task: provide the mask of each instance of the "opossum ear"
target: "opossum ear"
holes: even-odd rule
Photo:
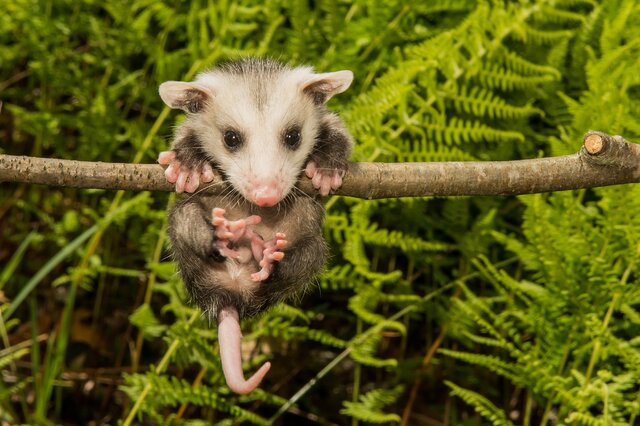
[[[159,87],[159,92],[160,96],[167,106],[171,108],[184,110],[185,112],[196,113],[202,110],[204,106],[213,96],[213,92],[205,86],[200,84],[177,81],[169,81],[162,83]]]
[[[310,95],[315,103],[319,105],[327,102],[332,97],[337,94],[344,92],[351,84],[353,80],[353,72],[348,70],[344,70],[328,73],[314,74],[301,83],[301,90],[306,94]]]

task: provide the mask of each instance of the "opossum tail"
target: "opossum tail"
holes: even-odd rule
[[[227,384],[231,390],[239,394],[246,394],[254,390],[259,385],[263,378],[270,368],[271,364],[267,362],[252,376],[247,380],[244,379],[242,368],[241,345],[241,332],[238,312],[235,307],[228,307],[222,308],[218,314],[218,335],[222,367]]]

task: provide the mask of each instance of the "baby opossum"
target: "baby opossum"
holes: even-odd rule
[[[194,82],[167,81],[159,87],[160,96],[169,107],[185,110],[187,117],[177,129],[171,149],[160,154],[158,163],[168,166],[165,172],[168,182],[175,183],[177,192],[195,192],[201,182],[211,182],[215,169],[230,185],[227,193],[220,195],[194,194],[176,202],[169,215],[170,235],[174,256],[189,294],[210,319],[217,319],[222,366],[228,386],[237,393],[248,393],[257,387],[271,365],[267,362],[249,380],[245,380],[242,372],[240,319],[258,314],[273,305],[302,292],[322,269],[327,249],[322,237],[324,209],[318,202],[294,187],[305,173],[322,196],[341,186],[352,144],[352,140],[339,117],[326,109],[325,104],[332,96],[347,90],[354,76],[348,70],[317,74],[309,67],[290,67],[273,60],[261,59],[243,59],[200,74]]]

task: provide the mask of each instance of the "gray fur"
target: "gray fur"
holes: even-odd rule
[[[176,152],[176,156],[184,167],[194,170],[200,170],[205,163],[210,163],[214,168],[218,168],[218,166],[213,158],[209,158],[209,157],[202,141],[194,130],[187,126],[183,126],[176,132],[171,149]]]
[[[323,168],[341,170],[344,174],[348,167],[348,159],[351,153],[351,148],[352,144],[348,133],[341,119],[336,115],[328,112],[321,121],[321,123],[314,147],[309,159],[317,164],[318,168]]]
[[[274,207],[259,207],[245,199],[236,179],[229,179],[230,191],[225,197],[200,194],[187,196],[176,203],[170,213],[170,236],[173,254],[192,300],[213,320],[222,308],[233,305],[241,318],[253,316],[275,304],[300,294],[322,270],[328,249],[322,238],[323,208],[317,201],[293,189]],[[177,130],[172,147],[182,165],[190,169],[199,170],[208,162],[226,178],[228,174],[227,164],[244,161],[242,148],[236,153],[222,150],[221,134],[232,125],[233,117],[228,115],[224,103],[234,100],[228,95],[223,99],[208,96],[208,92],[199,94],[197,87],[212,87],[223,82],[226,88],[237,86],[250,92],[244,99],[249,99],[259,111],[273,104],[271,97],[278,95],[278,89],[287,78],[303,78],[307,75],[314,76],[310,68],[292,68],[272,60],[246,59],[224,65],[199,77],[193,84],[196,90],[185,90],[186,99],[180,98],[181,106],[189,115]],[[298,122],[275,123],[282,133],[295,126],[305,126],[307,135],[299,148],[303,154],[286,158],[284,167],[294,172],[294,181],[299,180],[307,163],[314,160],[318,169],[336,169],[344,174],[353,143],[340,117],[326,110],[325,102],[334,94],[343,90],[314,80],[293,97],[292,105],[284,105],[285,116],[292,115]],[[211,223],[211,211],[215,207],[225,209],[227,220],[243,219],[254,214],[262,216],[262,222],[252,228],[266,240],[274,238],[276,232],[285,232],[289,245],[283,250],[285,258],[276,264],[267,281],[255,283],[248,276],[260,268],[250,255],[237,260],[222,256],[216,246],[215,228]],[[259,129],[232,128],[241,133],[247,130],[259,133]],[[234,247],[246,251],[248,247]],[[265,138],[265,143],[276,143]],[[269,109],[264,114],[269,117]]]
[[[169,233],[173,249],[173,254],[191,299],[213,320],[221,309],[227,306],[235,306],[241,318],[254,316],[270,306],[301,294],[322,269],[327,251],[326,246],[321,236],[324,211],[321,205],[307,197],[290,197],[277,208],[261,208],[243,200],[229,206],[229,200],[219,196],[209,195],[184,197],[174,205],[170,213],[170,224]],[[227,209],[227,219],[236,220],[255,214],[262,216],[263,222],[253,227],[264,239],[274,238],[276,230],[295,237],[283,251],[285,255],[284,259],[276,264],[270,277],[265,282],[253,283],[248,276],[259,269],[254,261],[243,262],[223,257],[214,244],[216,239],[211,221],[212,208],[223,206]],[[241,288],[230,285],[230,264],[241,269]]]

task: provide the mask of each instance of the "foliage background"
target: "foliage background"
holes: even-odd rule
[[[59,424],[342,424],[393,423],[435,425],[517,424],[635,425],[640,411],[640,294],[638,276],[640,188],[629,186],[520,197],[363,200],[328,198],[325,232],[334,255],[317,288],[297,303],[282,306],[244,325],[249,369],[270,358],[274,366],[260,390],[242,398],[229,394],[222,381],[214,331],[186,301],[166,248],[165,211],[173,195],[48,188],[3,183],[0,187],[0,288],[2,292],[0,417],[4,423]],[[583,133],[593,129],[640,139],[640,6],[630,0],[431,1],[427,2],[354,0],[182,1],[4,0],[0,17],[0,152],[98,161],[151,162],[166,146],[180,115],[164,109],[155,89],[163,80],[191,78],[199,71],[227,59],[250,55],[275,57],[294,64],[307,63],[322,71],[352,69],[356,75],[355,86],[330,104],[343,116],[358,143],[354,161],[425,161],[517,159],[576,152]],[[322,378],[312,386],[304,385],[320,371]]]

